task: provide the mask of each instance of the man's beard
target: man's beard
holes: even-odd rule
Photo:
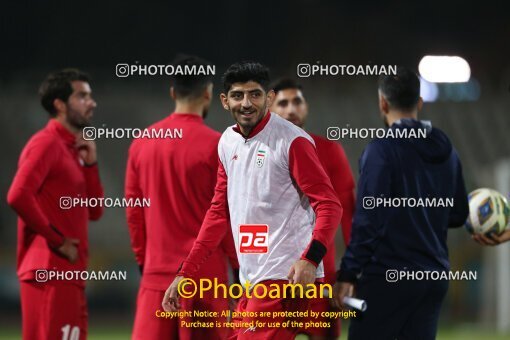
[[[67,121],[71,126],[79,130],[84,130],[82,129],[91,125],[90,120],[84,117],[77,112],[70,108],[68,108]]]
[[[251,114],[253,115],[257,115],[259,120],[246,122],[239,119],[238,121],[236,118],[237,123],[246,130],[250,130],[254,128],[262,119],[264,115],[264,114],[257,110],[255,110],[255,112]],[[239,117],[242,117],[241,111],[237,113],[238,118]]]
[[[233,113],[233,116],[237,123],[238,124],[245,129],[250,131],[262,120],[265,115],[267,111],[267,98],[263,105],[262,105],[260,110],[255,109],[256,112],[251,114],[254,115],[258,115],[258,120],[252,123],[253,122],[245,123],[241,123],[241,119],[236,119],[236,116],[238,117],[242,117],[241,111],[242,112],[246,111],[247,110],[242,110],[238,111],[235,116]]]

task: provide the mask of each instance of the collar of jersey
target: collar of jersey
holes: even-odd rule
[[[200,116],[194,113],[180,113],[173,112],[175,113],[170,114],[168,118],[172,120],[178,119],[183,120],[195,121],[199,122],[203,122],[203,118]]]
[[[55,119],[50,119],[47,125],[48,128],[52,131],[56,132],[58,136],[62,138],[66,144],[74,146],[76,142],[76,136],[69,131],[59,122]]]
[[[246,137],[243,136],[241,132],[238,124],[236,124],[233,128],[234,131],[238,133],[245,139],[250,139],[254,137],[260,132],[262,131],[269,121],[271,117],[271,112],[268,110],[263,119],[251,130],[250,134]]]

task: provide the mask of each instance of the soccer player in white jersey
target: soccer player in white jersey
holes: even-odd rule
[[[274,287],[282,287],[286,284],[312,285],[324,277],[322,259],[341,219],[342,209],[331,183],[317,155],[313,139],[303,130],[268,110],[274,97],[274,92],[269,89],[269,71],[265,66],[254,62],[242,62],[231,65],[223,76],[224,90],[220,97],[223,107],[231,113],[236,122],[223,133],[218,146],[219,164],[215,194],[193,247],[166,293],[162,304],[166,311],[175,311],[180,308],[178,288],[182,280],[189,279],[200,279],[194,276],[202,263],[217,247],[226,233],[230,232],[229,223],[233,234],[240,266],[240,283],[253,285],[262,292]],[[251,338],[262,339],[293,339],[300,328],[282,327],[246,327],[262,312],[290,312],[307,311],[309,299],[288,296],[275,298],[258,294],[251,295],[249,290],[240,300],[237,307],[240,317],[233,320],[238,323],[232,338],[241,339]],[[276,320],[283,322],[291,319],[284,317]]]

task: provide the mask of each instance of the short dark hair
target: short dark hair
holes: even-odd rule
[[[176,74],[172,76],[172,84],[176,98],[179,99],[195,99],[199,97],[210,83],[213,81],[213,75],[206,72],[202,74],[196,74],[192,75],[186,74]],[[174,67],[180,66],[183,68],[186,66],[195,66],[197,69],[201,67],[205,69],[212,64],[208,61],[197,56],[180,54],[176,57],[172,63]]]
[[[75,81],[80,81],[89,82],[90,78],[87,74],[77,69],[69,68],[54,72],[49,74],[39,88],[39,94],[41,103],[44,108],[52,117],[56,116],[57,112],[53,104],[55,99],[60,99],[66,103],[69,97],[73,93],[72,82]]]
[[[392,107],[403,110],[409,110],[415,108],[420,98],[420,81],[416,73],[407,67],[401,66],[397,66],[397,75],[384,75],[379,78],[379,89]]]
[[[283,77],[274,81],[270,86],[271,89],[276,93],[283,90],[292,89],[302,90],[302,86],[294,79],[289,77]]]
[[[224,92],[228,93],[233,83],[243,82],[253,81],[259,83],[266,92],[269,87],[270,78],[269,73],[269,69],[265,66],[257,62],[249,61],[243,61],[231,65],[226,71],[223,76],[223,84]]]

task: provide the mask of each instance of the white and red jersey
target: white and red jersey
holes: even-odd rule
[[[315,222],[315,215],[307,197],[297,190],[289,171],[289,150],[292,143],[298,137],[305,138],[313,144],[313,140],[307,133],[278,116],[273,114],[264,129],[252,138],[246,139],[232,128],[227,129],[221,138],[218,147],[218,153],[228,179],[227,193],[232,230],[240,266],[240,282],[248,280],[252,283],[270,279],[286,279],[290,268],[304,251],[310,242]],[[258,249],[240,249],[241,243],[246,247],[257,240],[257,235],[250,237],[250,229],[245,226],[242,237],[239,230],[244,225],[260,224],[268,226],[267,252],[249,253]],[[316,276],[320,278],[324,276],[322,261],[317,268]],[[264,231],[261,231],[258,239],[263,243]]]
[[[230,127],[223,133],[218,146],[220,162],[215,195],[198,237],[189,256],[183,264],[180,275],[193,276],[203,261],[215,249],[225,232],[225,222],[229,219],[240,265],[240,279],[242,283],[249,281],[252,285],[265,280],[286,280],[292,265],[300,258],[312,262],[317,268],[317,278],[324,277],[321,261],[335,233],[341,217],[342,209],[330,181],[319,160],[311,137],[303,130],[273,113],[268,112],[246,139],[240,132],[237,126]]]

